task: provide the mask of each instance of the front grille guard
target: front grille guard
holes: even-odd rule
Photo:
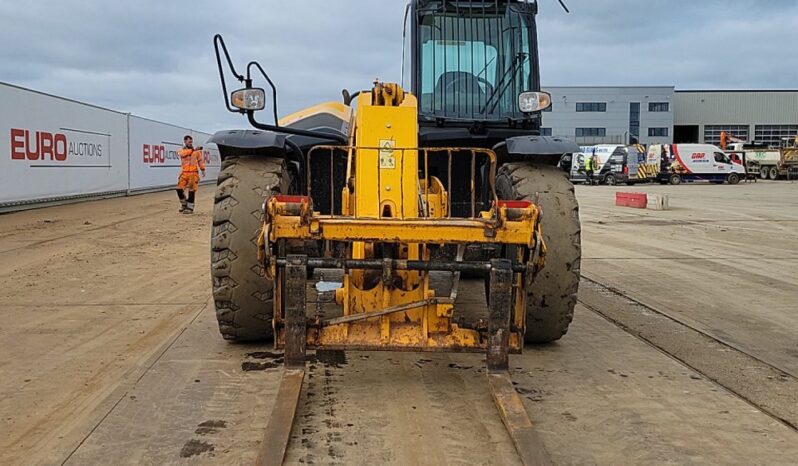
[[[478,158],[486,160],[489,166],[487,183],[493,206],[498,206],[498,197],[496,193],[497,156],[493,150],[481,148],[463,147],[388,148],[364,146],[319,145],[310,149],[307,154],[307,167],[312,167],[311,162],[314,155],[328,154],[330,163],[330,173],[334,175],[334,161],[336,152],[347,154],[347,170],[346,174],[347,184],[352,174],[353,162],[359,151],[376,151],[375,164],[380,164],[380,151],[401,152],[401,165],[394,168],[404,172],[405,153],[414,151],[419,157],[420,171],[423,171],[424,187],[423,192],[419,192],[421,204],[420,215],[425,218],[430,217],[429,204],[426,200],[429,194],[430,178],[429,169],[431,157],[447,157],[447,184],[446,188],[449,195],[447,199],[447,218],[452,218],[452,164],[455,157],[470,156],[470,217],[466,218],[476,219],[480,218],[477,206],[477,194],[476,182]],[[332,176],[329,183],[331,208],[330,212],[335,213],[335,183]],[[307,169],[307,195],[311,200],[313,192],[312,170]],[[381,185],[378,177],[377,183],[378,189]],[[382,169],[377,169],[379,178]],[[376,199],[381,198],[378,191]]]

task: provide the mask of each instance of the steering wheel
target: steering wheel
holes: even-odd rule
[[[445,85],[444,92],[448,93],[452,87],[458,84],[462,81],[467,81],[471,79],[475,80],[479,83],[485,85],[485,94],[490,95],[494,92],[494,88],[492,84],[484,78],[470,74],[458,73],[452,80]],[[466,82],[467,86],[471,82]]]

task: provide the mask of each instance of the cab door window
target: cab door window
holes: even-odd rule
[[[715,162],[728,164],[731,162],[730,161],[727,155],[721,152],[715,152],[714,155]]]

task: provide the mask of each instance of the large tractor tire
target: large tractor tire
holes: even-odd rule
[[[525,342],[533,344],[543,344],[558,340],[565,335],[573,318],[580,278],[581,252],[581,229],[578,204],[573,186],[565,173],[556,167],[526,163],[511,163],[501,167],[497,176],[497,193],[500,199],[511,200],[527,200],[535,202],[542,208],[542,224],[543,234],[548,250],[545,266],[527,291],[527,312]]]
[[[215,199],[211,245],[211,269],[216,313],[221,334],[226,340],[241,341],[259,341],[273,338],[273,282],[266,278],[262,265],[257,260],[257,237],[262,224],[262,206],[264,199],[275,193],[288,193],[292,178],[282,159],[263,157],[235,157],[224,160],[219,176]]]

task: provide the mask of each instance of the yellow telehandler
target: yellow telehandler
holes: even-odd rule
[[[370,89],[352,93],[343,90],[343,102],[326,102],[278,120],[276,87],[258,62],[249,62],[243,75],[236,69],[221,36],[213,38],[227,109],[245,114],[254,129],[218,131],[209,142],[217,144],[224,162],[216,193],[212,237],[212,271],[215,305],[221,333],[229,341],[271,340],[285,352],[285,370],[259,461],[263,464],[282,463],[303,381],[306,350],[485,352],[489,383],[501,416],[525,464],[545,464],[549,459],[509,378],[508,354],[521,352],[525,343],[549,343],[564,335],[572,319],[580,268],[580,230],[577,201],[566,173],[556,166],[563,155],[580,151],[574,142],[540,135],[541,112],[551,106],[550,95],[540,91],[535,20],[537,4],[515,0],[489,1],[411,0],[405,13],[403,83],[375,82]],[[342,281],[334,292],[336,312],[322,316],[307,309],[307,294],[314,270],[337,269]],[[469,321],[458,308],[457,291],[461,276],[485,278],[487,310]],[[255,112],[264,109],[271,95],[274,123],[259,122]],[[451,279],[443,294],[430,277],[443,273]],[[225,75],[231,74],[245,86],[228,94]],[[271,93],[252,84],[257,76],[268,82]]]

